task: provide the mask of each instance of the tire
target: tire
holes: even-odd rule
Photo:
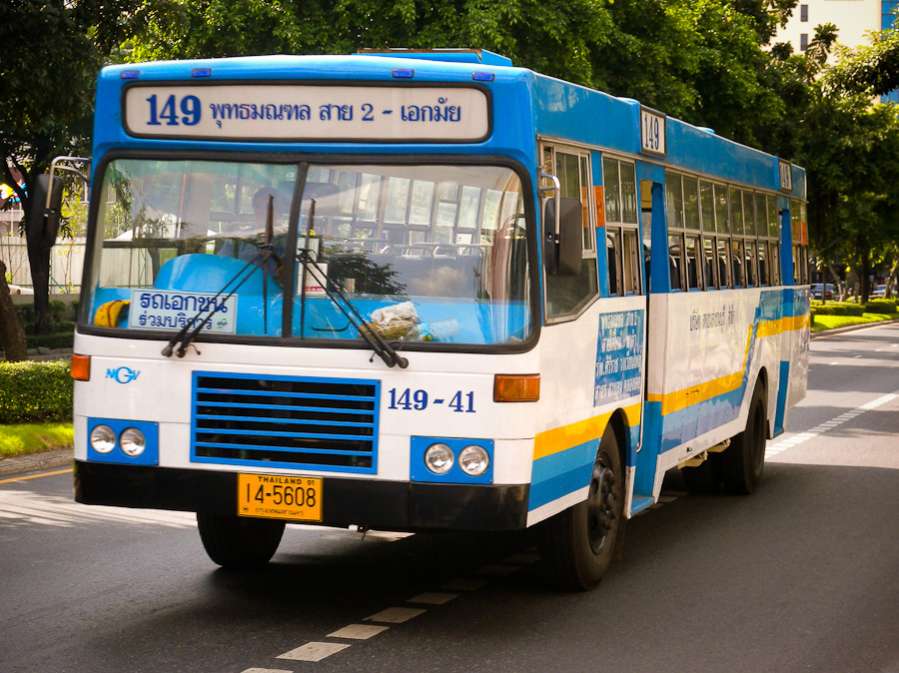
[[[584,591],[593,587],[602,579],[613,559],[616,543],[623,534],[624,475],[617,438],[613,428],[609,424],[600,443],[595,460],[587,500],[571,507],[543,523],[540,538],[540,550],[553,582],[564,590]]]
[[[245,570],[260,568],[269,562],[279,546],[285,526],[282,521],[231,516],[197,512],[197,520],[200,537],[207,554],[212,561],[226,569]]]
[[[730,446],[720,457],[720,475],[726,492],[737,494],[751,494],[756,490],[763,474],[767,433],[765,389],[762,382],[758,381],[754,389],[749,408],[745,430],[733,438]]]

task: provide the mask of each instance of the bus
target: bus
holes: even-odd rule
[[[665,473],[679,468],[690,490],[751,494],[762,478],[766,440],[785,431],[791,409],[805,394],[810,336],[804,169],[629,100],[536,73],[486,49],[369,51],[347,56],[266,56],[109,66],[98,75],[86,257],[74,352],[75,498],[80,503],[196,512],[199,535],[211,560],[228,569],[262,567],[276,552],[286,523],[403,531],[534,531],[545,563],[561,586],[582,591],[596,584],[607,570],[626,521],[658,502]]]

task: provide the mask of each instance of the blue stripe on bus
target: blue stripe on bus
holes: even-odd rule
[[[784,432],[784,420],[788,388],[790,365],[790,361],[781,361],[780,368],[779,385],[775,415],[774,432],[774,437]]]
[[[599,441],[596,439],[539,459],[533,463],[533,468],[529,498],[528,509],[532,510],[588,485],[590,481]]]

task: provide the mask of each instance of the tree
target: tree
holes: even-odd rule
[[[827,90],[837,95],[843,93],[876,96],[884,95],[899,88],[899,30],[889,29],[873,34],[871,45],[863,45],[845,53],[839,64],[832,68],[828,74],[825,83]]]
[[[22,360],[27,357],[26,342],[23,326],[11,298],[6,279],[6,266],[0,259],[0,346],[4,351],[6,359],[12,361]]]
[[[130,23],[141,15],[134,12],[142,3],[131,0],[5,0],[0,6],[0,42],[3,46],[3,57],[0,66],[0,177],[16,190],[26,216],[32,210],[37,176],[45,172],[55,155],[86,152],[91,127],[94,82],[98,69],[128,32]],[[37,331],[45,331],[48,325],[49,261],[50,247],[41,238],[28,234],[27,241],[33,281]],[[25,175],[25,186],[19,186],[13,178],[13,167]]]

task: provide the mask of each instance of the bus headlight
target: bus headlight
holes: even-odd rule
[[[462,450],[459,457],[459,464],[462,470],[467,474],[471,476],[480,476],[486,471],[489,465],[489,455],[485,449],[477,445],[469,445]]]
[[[140,430],[136,428],[131,427],[124,430],[121,435],[120,442],[122,449],[127,456],[136,457],[144,452],[146,445],[146,441],[144,433]]]
[[[446,474],[452,468],[454,461],[454,456],[452,450],[447,444],[441,443],[435,443],[428,447],[425,453],[425,463],[429,470],[436,474]]]
[[[102,454],[106,454],[111,452],[115,446],[115,434],[111,427],[107,425],[98,425],[91,431],[90,438],[90,443],[92,448],[97,452]]]

